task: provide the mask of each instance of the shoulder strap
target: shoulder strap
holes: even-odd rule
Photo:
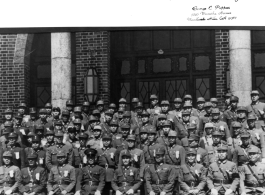
[[[216,163],[220,171],[224,177],[226,179],[227,179],[227,175],[226,174],[222,169],[220,166],[220,165],[217,161]]]
[[[185,164],[185,165],[188,169],[192,176],[195,180],[198,180],[198,177],[195,176],[197,175],[193,172],[191,170],[189,166],[190,165]]]
[[[163,137],[161,136],[162,139],[165,145],[166,150],[169,157],[172,163],[174,164],[174,162],[170,155],[167,144],[166,143]]]
[[[261,183],[258,177],[253,171],[251,167],[250,168],[249,164],[246,164],[249,169],[250,170],[252,175],[255,177],[259,184],[260,183]]]

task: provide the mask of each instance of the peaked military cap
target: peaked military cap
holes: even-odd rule
[[[213,130],[212,136],[222,136],[222,133],[220,131],[216,130],[214,132]]]
[[[211,97],[210,102],[217,103],[218,103],[218,99],[216,98],[212,98]]]
[[[102,140],[112,140],[112,137],[110,135],[106,134],[104,134],[102,138]]]
[[[119,126],[118,121],[114,119],[110,121],[110,126]]]
[[[136,136],[134,135],[128,135],[127,140],[131,140],[136,141]]]
[[[251,137],[250,133],[245,130],[241,132],[240,136],[241,138],[244,137],[250,138]]]
[[[167,116],[164,114],[160,114],[157,116],[158,120],[163,119],[167,119]]]
[[[190,143],[190,148],[198,148],[199,146],[197,142],[194,142]],[[190,139],[188,140],[193,141],[195,139],[191,140]]]
[[[38,125],[34,128],[37,130],[44,130],[44,126],[42,125]]]
[[[40,142],[41,141],[38,135],[34,135],[33,137],[32,135],[32,142]]]
[[[122,131],[123,129],[130,130],[131,126],[130,128],[130,125],[129,125],[125,123],[126,124],[122,124],[121,127]]]
[[[58,120],[54,122],[54,125],[63,126],[63,125],[62,121]]]
[[[59,132],[55,133],[55,137],[63,137],[64,135],[62,131],[57,131]]]
[[[112,110],[107,110],[106,109],[105,114],[113,116],[112,115],[114,114]]]
[[[205,126],[205,128],[214,128],[214,125],[211,123],[206,123]]]
[[[225,97],[228,98],[229,98],[233,95],[230,93],[226,93]]]
[[[74,107],[74,112],[80,112],[81,114],[82,110],[82,107],[81,106],[78,106]]]
[[[44,107],[47,108],[52,108],[52,104],[50,103],[46,103]]]
[[[37,135],[33,132],[29,132],[27,135],[27,137],[33,137]]]
[[[230,99],[230,101],[233,101],[238,102],[239,100],[240,99],[236,96],[231,96]]]
[[[225,144],[220,144],[220,146],[216,149],[219,150],[228,150],[228,146]]]
[[[47,110],[43,108],[39,110],[39,114],[47,114]]]
[[[46,136],[53,135],[55,135],[55,132],[52,130],[47,130],[46,132]]]
[[[79,139],[88,139],[88,134],[87,134],[83,132],[82,131],[79,135]]]
[[[247,108],[243,106],[238,106],[237,109],[237,111],[243,111],[247,112]]]
[[[220,114],[220,112],[219,108],[213,108],[212,110],[212,114]]]
[[[185,100],[188,99],[192,99],[192,96],[190,94],[186,94],[183,99]]]
[[[174,103],[178,103],[176,102],[181,103],[182,103],[182,99],[180,98],[175,98],[174,101]]]
[[[210,102],[206,102],[203,107],[212,107],[212,103]]]
[[[148,130],[148,134],[157,134],[157,132],[154,126],[150,126]]]
[[[70,116],[70,112],[67,110],[63,110],[62,112],[62,116]]]
[[[136,108],[143,108],[143,106],[142,102],[137,102],[137,103],[135,107]]]
[[[150,99],[158,99],[158,96],[154,94],[153,93],[150,97]]]
[[[256,120],[257,119],[255,115],[251,114],[249,114],[247,118],[247,120]]]
[[[59,150],[57,153],[57,157],[66,157],[67,155],[67,153],[63,150]]]
[[[121,153],[121,157],[127,157],[131,158],[131,153],[127,150],[123,150]]]
[[[186,154],[195,154],[196,156],[197,152],[194,148],[188,148],[186,152]]]
[[[96,150],[92,148],[89,148],[84,151],[85,155],[87,155],[89,157],[95,157],[97,154],[97,150]]]
[[[8,136],[8,138],[18,138],[18,134],[14,132],[11,132]]]
[[[143,127],[140,128],[140,134],[143,133],[148,133],[148,128],[143,126]]]
[[[189,102],[185,102],[183,106],[183,108],[188,107],[192,107],[192,104]]]
[[[94,109],[92,112],[92,115],[100,115],[100,111],[98,109]]]
[[[117,107],[115,103],[111,103],[109,106],[109,108],[111,108],[116,109]]]
[[[20,103],[18,107],[21,108],[27,108],[27,107],[26,103]]]
[[[205,102],[205,99],[202,97],[198,97],[197,100],[197,102]]]
[[[190,115],[191,113],[191,112],[187,110],[183,110],[185,111],[182,111],[182,116],[185,115]]]
[[[238,121],[233,121],[232,124],[233,129],[234,127],[238,127],[241,128],[242,127],[241,123],[237,122]]]
[[[252,145],[250,145],[249,149],[246,151],[249,153],[259,153],[257,154],[261,153],[260,149]]]
[[[172,130],[170,130],[168,136],[169,137],[177,137],[177,132]]]
[[[259,95],[259,91],[257,90],[252,90],[251,95]]]
[[[170,105],[169,101],[167,100],[162,100],[160,105]]]
[[[98,130],[102,131],[102,127],[100,125],[96,125],[96,127],[95,125],[93,131]]]
[[[192,123],[188,124],[187,130],[188,129],[189,130],[193,130],[197,129],[197,128],[196,124]]]
[[[16,113],[15,118],[18,119],[22,119],[23,118],[21,114],[20,113]]]
[[[4,124],[4,127],[13,127],[14,124],[10,121],[6,121]]]
[[[188,139],[188,140],[192,141],[196,141],[200,140],[200,136],[199,136],[195,134],[191,134]]]
[[[168,120],[167,120],[163,122],[163,126],[171,126],[171,122]]]
[[[29,159],[37,159],[38,157],[38,155],[34,152],[30,153],[27,155],[28,160]]]
[[[132,103],[138,103],[139,101],[139,99],[137,98],[133,98],[132,101]]]
[[[131,117],[131,112],[129,111],[125,111],[123,115],[123,117]]]
[[[89,117],[89,122],[91,122],[98,121],[98,120],[95,116],[91,115]]]
[[[11,108],[7,108],[4,113],[7,114],[13,114],[13,112]]]
[[[13,157],[11,152],[10,151],[6,151],[3,153],[3,157],[11,157],[12,158]]]
[[[86,101],[84,102],[83,102],[82,106],[85,107],[85,106],[89,107],[90,105],[90,103]]]
[[[58,107],[53,107],[52,110],[53,112],[58,111],[56,112],[61,112],[61,109]]]
[[[141,114],[141,116],[150,116],[150,114],[145,110],[143,110]]]
[[[124,98],[120,98],[119,101],[119,103],[127,103],[126,99]]]
[[[75,127],[71,126],[69,127],[68,128],[68,133],[71,133],[69,132],[74,133],[77,131]]]
[[[119,113],[124,113],[125,109],[124,107],[120,107],[118,110]]]
[[[67,101],[66,102],[66,106],[74,106],[73,100],[69,100]]]
[[[81,124],[82,123],[81,119],[78,118],[74,120],[73,123],[76,124]]]
[[[157,154],[161,154],[161,155],[165,154],[165,148],[163,147],[159,147],[155,149],[155,153]]]
[[[29,112],[30,114],[34,114],[38,111],[36,111],[36,107],[33,107],[29,108]]]

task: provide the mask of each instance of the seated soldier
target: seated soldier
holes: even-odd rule
[[[206,177],[207,169],[201,164],[197,163],[196,158],[197,152],[194,148],[189,148],[187,151],[186,163],[182,165],[181,166],[181,171],[183,175],[182,178],[184,178],[180,182],[180,186],[181,190],[180,194],[187,194],[202,195],[206,194],[204,190],[204,189],[206,185]]]
[[[224,145],[220,145],[217,150],[218,154],[217,155],[217,161],[212,163],[209,167],[207,177],[207,185],[211,192],[211,195],[232,195],[236,194],[236,191],[239,184],[239,177],[237,168],[236,164],[228,160],[227,159],[227,153],[228,147]]]
[[[75,195],[85,195],[90,194],[101,195],[103,189],[105,185],[105,175],[106,173],[104,168],[98,165],[97,158],[98,158],[97,154],[97,150],[90,148],[88,148],[85,152],[86,157],[88,162],[87,166],[83,167],[82,170],[77,177],[76,190],[76,191]]]
[[[21,175],[22,179],[20,184],[19,186],[19,190],[22,195],[45,195],[47,178],[47,174],[45,169],[43,167],[37,166],[37,161],[38,155],[35,153],[31,153],[27,155],[28,163],[28,167],[22,169],[21,171]]]
[[[139,169],[131,166],[131,162],[132,156],[130,152],[126,150],[123,150],[120,155],[122,160],[121,161],[122,164],[119,165],[117,170],[115,170],[114,175],[114,177],[112,183],[112,188],[116,191],[116,195],[129,194],[133,194],[139,189],[141,185],[141,181],[139,171]]]
[[[87,146],[91,147],[89,148],[99,149],[103,147],[102,137],[103,133],[102,131],[102,127],[98,125],[96,125],[93,130],[93,138],[91,139],[87,142]]]
[[[3,166],[0,166],[0,193],[3,194],[7,195],[14,194],[14,195],[18,194],[18,188],[21,181],[21,173],[19,167],[13,165],[13,157],[11,152],[9,151],[5,151],[3,154],[3,159],[0,161],[3,161]]]
[[[204,129],[204,134],[203,132],[204,136],[200,139],[204,142],[205,148],[206,150],[208,146],[209,147],[213,144],[212,133],[214,130],[214,125],[211,123],[206,123]]]
[[[254,194],[263,194],[265,193],[264,182],[265,176],[264,178],[265,172],[265,164],[260,162],[259,163],[260,155],[261,155],[259,150],[255,147],[251,147],[248,151],[249,161],[249,163],[245,164],[241,167],[239,168],[240,178],[240,193],[241,195]]]
[[[49,173],[47,185],[48,195],[69,195],[74,194],[74,188],[76,183],[76,179],[75,168],[68,164],[67,163],[67,155],[68,155],[64,150],[60,150],[57,154],[57,157],[58,165],[55,165],[51,168]]]
[[[149,195],[153,195],[157,194],[164,195],[172,195],[174,189],[176,176],[178,176],[176,169],[172,166],[164,163],[165,150],[163,146],[162,147],[158,147],[156,148],[154,153],[155,157],[155,162],[156,163],[147,165],[146,169],[145,170],[145,175],[147,191]]]

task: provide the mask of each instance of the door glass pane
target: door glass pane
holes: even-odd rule
[[[165,58],[167,59],[154,59],[153,62],[153,72],[155,73],[170,72],[171,70],[171,59],[169,58]]]
[[[37,87],[37,107],[44,107],[45,104],[51,101],[51,87]]]
[[[148,104],[149,103],[148,90],[148,82],[139,82],[138,88],[139,90],[139,100],[145,104]]]
[[[265,77],[263,76],[257,76],[256,78],[255,89],[257,89],[259,91],[260,95],[260,99],[263,99],[264,101],[265,93]]]
[[[196,56],[195,59],[195,63],[194,61],[195,65],[195,70],[203,71],[205,70],[209,70],[210,66],[210,60],[209,56]]]
[[[254,56],[254,64],[255,68],[261,67],[264,68],[265,66],[265,53],[255,53]]]
[[[211,99],[210,98],[210,79],[208,78],[200,78],[196,79],[196,98],[200,97],[204,97],[207,100]]]
[[[179,71],[186,71],[187,69],[187,57],[180,57],[179,60]]]
[[[170,102],[174,101],[175,95],[176,97],[175,93],[176,89],[176,84],[175,80],[168,80],[170,81],[166,81],[166,99],[170,101]]]
[[[138,73],[145,73],[146,68],[145,61],[146,60],[138,60]]]
[[[155,95],[159,96],[159,82],[150,82],[149,85],[150,96],[152,94],[157,94]]]
[[[121,83],[121,88],[120,97],[125,98],[127,102],[128,103],[130,103],[130,83],[128,82],[123,82],[125,83]],[[130,104],[128,104],[127,107],[129,110],[130,108]]]
[[[177,80],[177,97],[183,98],[187,92],[187,81],[185,80]]]
[[[124,60],[123,62],[122,60],[121,69],[121,73],[122,75],[129,74],[130,74],[130,61]]]

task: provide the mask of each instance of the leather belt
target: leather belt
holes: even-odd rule
[[[122,182],[118,184],[118,187],[121,187],[132,186],[135,184],[131,182]]]
[[[230,184],[232,183],[228,180],[223,180],[215,179],[214,178],[213,183],[218,184]]]
[[[154,182],[151,183],[154,185],[167,184],[169,182],[167,181],[162,181],[158,180]]]

